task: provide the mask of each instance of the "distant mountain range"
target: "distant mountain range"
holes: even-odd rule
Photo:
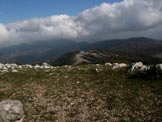
[[[77,42],[69,40],[61,39],[56,40],[40,41],[28,44],[24,44],[2,48],[0,50],[0,62],[6,63],[7,62],[28,63],[38,63],[47,61],[54,62],[57,64],[56,62],[58,62],[60,58],[64,58],[61,60],[65,60],[65,61],[69,60],[69,57],[74,57],[71,55],[77,54],[81,51],[84,50],[88,52],[90,52],[89,50],[93,50],[91,52],[96,53],[97,51],[106,53],[107,57],[110,53],[111,51],[117,53],[121,53],[120,56],[124,55],[128,54],[132,56],[140,59],[140,57],[145,57],[145,59],[151,59],[155,60],[159,63],[162,59],[161,60],[162,50],[162,41],[159,41],[147,38],[141,37],[136,37],[138,38],[120,39],[116,39],[110,40],[100,41],[93,43],[81,42]],[[104,58],[103,56],[104,60],[106,60],[105,56]],[[99,60],[98,58],[95,59]],[[126,59],[129,60],[131,59]]]
[[[162,41],[159,41],[147,38],[142,37],[138,37],[138,38],[120,39],[109,40],[93,43],[95,44],[92,44],[93,49],[109,49],[118,51],[122,51],[129,52],[140,55],[152,55],[162,52]]]

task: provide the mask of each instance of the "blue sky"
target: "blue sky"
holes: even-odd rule
[[[114,2],[123,1],[121,0],[0,0],[0,23],[7,23],[24,20],[37,17],[39,18],[58,14],[76,15],[86,9],[91,8],[104,2],[112,3]]]

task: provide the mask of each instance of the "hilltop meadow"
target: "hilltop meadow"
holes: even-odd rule
[[[25,114],[24,122],[109,122],[107,121],[114,122],[158,122],[162,121],[161,110],[162,112],[162,83],[160,79],[146,79],[140,78],[130,77],[131,74],[128,68],[124,68],[113,70],[110,66],[100,65],[90,65],[68,66],[55,67],[50,69],[32,69],[26,68],[18,69],[18,72],[0,72],[0,101],[6,99],[19,100],[22,102]]]

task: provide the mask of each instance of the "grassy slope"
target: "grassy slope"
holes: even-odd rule
[[[17,99],[21,101],[24,105],[25,115],[25,122],[92,122],[107,122],[108,120],[112,122],[127,122],[158,121],[158,122],[162,121],[161,110],[162,112],[162,81],[153,81],[138,79],[127,79],[127,73],[126,69],[118,71],[112,71],[110,67],[90,65],[83,65],[70,68],[61,67],[56,69],[48,70],[23,70],[18,73],[10,73],[0,74],[0,100],[7,99]],[[96,73],[96,67],[100,71]]]

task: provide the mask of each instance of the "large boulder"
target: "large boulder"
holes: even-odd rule
[[[23,106],[21,102],[16,100],[5,100],[1,102],[0,103],[0,122],[23,122],[24,116]]]
[[[150,66],[147,66],[145,65],[141,62],[135,62],[137,63],[133,63],[131,68],[131,72],[145,72],[149,70],[150,68]]]

